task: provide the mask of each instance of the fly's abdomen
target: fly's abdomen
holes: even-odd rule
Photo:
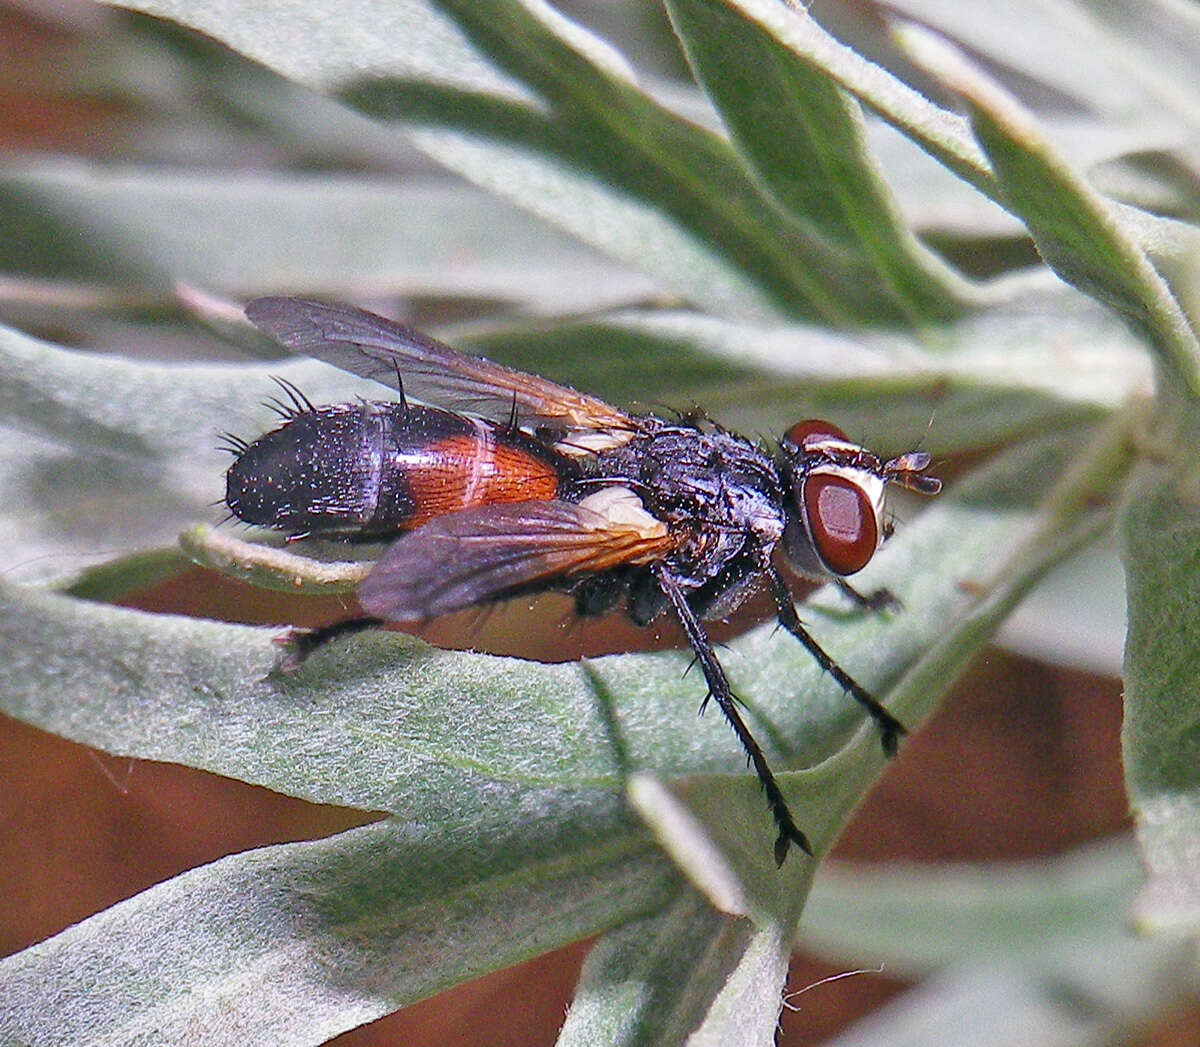
[[[488,422],[432,408],[409,408],[404,418],[390,417],[391,437],[387,444],[380,499],[381,511],[394,504],[396,508],[388,515],[403,516],[406,530],[439,516],[479,505],[554,498],[559,490],[560,470],[568,467],[562,458],[525,435]]]
[[[242,521],[295,534],[357,539],[385,538],[443,515],[476,505],[556,497],[561,459],[524,434],[434,408],[392,403],[367,402],[305,410],[242,450],[228,471],[226,500],[230,511]]]
[[[376,513],[381,461],[381,431],[380,410],[391,405],[365,403],[323,407],[297,414],[280,427],[253,442],[241,452],[226,474],[226,503],[233,514],[245,522],[297,534],[353,535],[370,527]]]

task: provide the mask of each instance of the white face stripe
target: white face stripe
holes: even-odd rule
[[[804,442],[802,449],[806,454],[824,454],[832,456],[842,455],[843,456],[852,455],[871,454],[863,446],[834,436],[829,435],[818,438],[811,437]]]

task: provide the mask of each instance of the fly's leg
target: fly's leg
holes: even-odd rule
[[[280,667],[286,672],[295,671],[312,652],[339,638],[386,625],[383,619],[370,616],[360,616],[343,619],[323,626],[310,629],[292,629],[278,638],[277,642],[287,649]]]
[[[900,737],[907,733],[906,728],[864,688],[852,678],[831,658],[801,624],[785,580],[773,566],[768,570],[779,624],[802,643],[823,669],[856,701],[865,708],[879,727],[883,749],[888,756],[893,756],[897,752]]]
[[[834,580],[840,591],[844,594],[861,609],[873,612],[897,612],[903,609],[899,599],[887,589],[880,589],[867,593],[861,593],[840,577]]]
[[[736,699],[705,630],[687,602],[684,592],[662,563],[651,567],[656,579],[680,623],[695,654],[709,688],[709,697],[716,702],[741,744],[762,785],[773,818],[779,831],[774,850],[776,864],[781,866],[787,855],[789,845],[794,844],[807,853],[812,854],[811,847],[804,833],[797,827],[776,779],[760,747],[738,712]]]

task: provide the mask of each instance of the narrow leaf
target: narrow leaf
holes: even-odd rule
[[[900,322],[907,318],[878,288],[865,260],[837,251],[764,197],[725,141],[668,111],[632,83],[623,65],[591,35],[533,0],[444,0],[439,6],[452,13],[458,28],[448,34],[445,15],[418,0],[359,0],[352,13],[340,8],[321,36],[320,56],[303,47],[297,56],[291,25],[298,15],[290,0],[272,0],[243,25],[214,0],[149,0],[129,5],[200,28],[259,61],[314,88],[333,93],[363,111],[414,126],[413,142],[440,162],[646,272],[699,305],[741,316],[807,315],[835,321]],[[378,40],[390,40],[399,57],[382,60]],[[429,37],[431,45],[414,59],[412,41]],[[469,39],[473,60],[454,67]],[[432,68],[442,57],[455,72]]]
[[[970,963],[1007,954],[1024,957],[1099,934],[1115,938],[1124,935],[1130,905],[1143,878],[1131,839],[1126,837],[1051,859],[1004,863],[890,864],[881,868],[834,862],[825,863],[817,873],[802,927],[801,942],[806,948],[842,962],[871,959],[898,976],[916,978],[956,963]]]
[[[1178,380],[1200,399],[1200,341],[1163,276],[1155,269],[1138,240],[1114,206],[1097,193],[1045,139],[1030,116],[1006,92],[954,50],[922,30],[910,29],[903,36],[912,55],[962,97],[969,108],[973,127],[996,170],[1007,205],[1026,222],[1044,259],[1061,277],[1119,311],[1143,332]]]
[[[1129,1030],[1151,1025],[1190,998],[1194,981],[1187,969],[1187,947],[1179,942],[1147,942],[1125,934],[1102,937],[1091,936],[1062,949],[1056,957],[1035,964],[1027,956],[1008,963],[980,963],[955,966],[931,977],[858,1022],[827,1043],[834,1047],[935,1047],[957,1042],[968,1029],[972,1043],[997,1047],[1045,1047],[1049,1044],[1077,1047],[1104,1047],[1129,1038]],[[795,1002],[802,1013],[804,997]]]
[[[313,1045],[454,984],[555,948],[661,906],[679,889],[676,878],[662,859],[640,847],[574,847],[566,837],[553,838],[543,860],[507,852],[504,836],[461,838],[438,827],[397,819],[358,828],[325,840],[268,847],[235,855],[175,877],[0,963],[0,992],[5,1000],[0,1035],[5,1041],[44,1045],[180,1044],[194,1042],[200,1029],[206,1045],[278,1044]]]
[[[596,1044],[623,1047],[681,1044],[700,1024],[747,946],[752,931],[749,924],[715,912],[696,892],[687,890],[650,918],[630,923],[605,935],[591,951],[584,966],[569,1013],[556,1047],[591,1047]],[[728,1041],[731,1045],[751,1042],[739,1036]]]
[[[595,310],[660,293],[654,283],[531,220],[527,215],[465,185],[334,174],[213,174],[165,169],[45,163],[0,171],[0,262],[10,274],[84,282],[153,301],[172,301],[172,287],[181,281],[243,297],[282,290],[356,296],[379,294],[487,297],[519,304],[539,312]]]
[[[1168,410],[1149,433],[1153,449],[1138,463],[1123,502],[1119,534],[1126,571],[1129,627],[1125,653],[1126,712],[1123,739],[1128,788],[1149,873],[1149,883],[1138,909],[1139,923],[1149,928],[1196,932],[1200,925],[1200,870],[1195,859],[1200,843],[1200,635],[1196,627],[1196,610],[1200,605],[1200,527],[1194,499],[1200,477],[1194,451],[1200,436],[1200,420],[1191,401],[1181,401],[1167,394]]]
[[[950,0],[898,0],[887,5],[889,13],[929,27],[971,53],[1012,72],[1050,97],[1058,96],[1057,109],[1082,108],[1103,114],[1105,124],[1127,124],[1162,142],[1176,134],[1182,146],[1184,129],[1173,125],[1175,115],[1195,122],[1198,114],[1194,88],[1194,71],[1200,59],[1200,21],[1193,7],[1164,0],[1143,0],[1137,3],[1074,3],[1069,0],[1013,0],[1002,7],[966,5]]]
[[[800,5],[772,3],[767,0],[713,0],[735,8],[741,17],[760,26],[762,31],[791,53],[793,61],[821,72],[927,151],[935,159],[988,196],[994,196],[997,189],[987,160],[975,142],[963,117],[938,107],[878,65],[871,62],[827,33]]]
[[[872,260],[880,283],[919,324],[955,314],[960,300],[969,296],[967,285],[915,239],[904,224],[868,149],[859,106],[831,81],[824,70],[814,69],[742,11],[748,0],[669,0],[668,7],[697,76],[713,99],[735,143],[761,183],[791,212],[837,243]]]

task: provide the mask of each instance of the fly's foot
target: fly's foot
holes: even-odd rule
[[[900,738],[907,734],[907,730],[901,722],[881,708],[880,711],[882,716],[873,712],[881,733],[881,742],[884,753],[889,758],[894,757],[898,751]]]
[[[903,603],[887,588],[876,589],[868,593],[861,593],[843,579],[839,578],[835,581],[839,589],[862,610],[878,613],[886,612],[891,613],[897,613],[903,610]]]
[[[791,820],[789,815],[786,824],[779,823],[780,831],[774,846],[774,856],[777,867],[782,867],[792,845],[799,847],[806,855],[813,856],[813,850],[806,836]]]
[[[279,667],[285,673],[296,671],[314,651],[339,638],[367,630],[380,627],[386,623],[381,619],[369,616],[362,616],[344,619],[316,628],[306,628],[294,627],[274,638],[274,642],[285,649]]]

